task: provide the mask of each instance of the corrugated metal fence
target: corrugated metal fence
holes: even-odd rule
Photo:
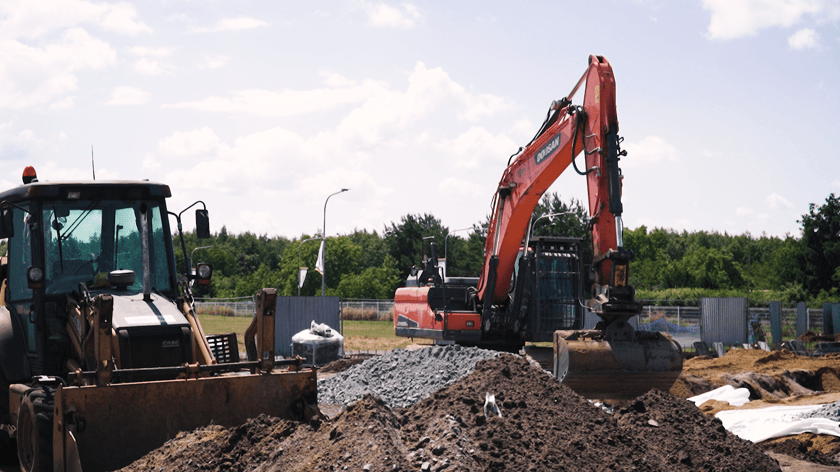
[[[771,342],[775,343],[777,338],[788,340],[809,331],[830,333],[840,331],[840,303],[825,304],[822,309],[810,309],[803,303],[786,307],[776,302],[767,307],[748,307],[744,298],[727,299],[707,298],[698,302],[684,302],[682,306],[664,306],[646,305],[640,315],[629,321],[638,330],[668,332],[684,346],[689,347],[694,341],[717,342],[734,345],[754,341],[750,323],[753,319],[759,323]],[[278,320],[284,320],[277,332],[278,354],[289,349],[292,335],[308,327],[313,320],[324,323],[342,332],[341,319],[370,320],[393,320],[393,300],[370,300],[350,299],[340,300],[335,297],[278,297]],[[205,299],[195,303],[200,314],[214,314],[230,316],[254,316],[255,302],[249,299],[222,300]],[[601,318],[587,311],[583,329],[592,329]],[[330,298],[329,302],[318,301]]]
[[[275,338],[276,354],[285,357],[291,356],[292,337],[299,332],[310,328],[313,321],[320,324],[325,324],[341,333],[339,297],[277,297],[275,331]]]

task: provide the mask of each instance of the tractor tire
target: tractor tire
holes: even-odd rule
[[[16,426],[12,424],[9,412],[9,392],[10,384],[0,368],[0,464],[4,465],[13,464],[17,459],[16,442],[14,438]]]
[[[18,459],[22,472],[48,472],[53,470],[53,447],[52,443],[53,423],[53,400],[52,395],[48,395],[42,390],[31,390],[21,401],[18,417],[17,430],[17,443]]]

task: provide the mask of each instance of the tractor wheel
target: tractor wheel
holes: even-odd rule
[[[52,395],[47,401],[47,394],[41,390],[32,390],[22,398],[18,415],[17,434],[17,447],[20,466],[23,472],[50,472],[53,468],[53,450],[52,446],[53,416]]]
[[[16,443],[14,439],[16,425],[12,425],[9,410],[9,392],[10,384],[0,368],[0,464],[12,464],[17,460],[16,447]]]

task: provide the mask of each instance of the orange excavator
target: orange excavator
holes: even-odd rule
[[[584,397],[603,399],[631,399],[653,388],[668,391],[682,370],[682,352],[679,344],[663,333],[636,331],[630,322],[642,309],[629,282],[629,265],[634,253],[623,245],[622,177],[618,162],[627,153],[621,149],[616,110],[614,72],[603,56],[590,56],[588,68],[567,97],[552,103],[544,123],[532,141],[511,158],[496,191],[486,239],[483,272],[479,278],[449,277],[440,269],[434,243],[421,271],[412,271],[411,281],[395,292],[395,335],[506,350],[518,350],[528,342],[553,342],[553,374]],[[591,265],[584,265],[580,238],[531,237],[534,209],[547,189],[570,165],[587,179],[594,256]],[[594,330],[581,330],[586,309],[601,318]],[[585,81],[583,106],[573,105],[572,98]],[[582,152],[585,157],[585,169],[579,169],[575,159]],[[587,300],[583,295],[585,286],[590,288]]]

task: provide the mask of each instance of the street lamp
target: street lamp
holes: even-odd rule
[[[211,247],[213,246],[205,246],[201,247],[197,247],[192,250],[190,254],[190,258],[189,260],[190,266],[190,270],[194,269],[193,260],[193,256],[195,251],[201,249],[206,249]]]
[[[322,274],[322,298],[325,294],[326,267],[326,248],[325,244],[326,238],[326,214],[327,204],[331,196],[348,191],[349,189],[344,188],[339,191],[329,195],[325,201],[324,210],[324,216],[323,231],[322,236],[324,243],[323,261]]]
[[[569,214],[573,214],[573,211],[566,211],[564,212],[549,213],[540,216],[530,224],[525,244],[526,252],[529,245],[532,233],[535,228],[537,223],[540,219],[547,218]]]
[[[315,237],[313,238],[309,238],[300,242],[299,247],[299,261],[298,268],[299,266],[298,279],[298,296],[300,296],[301,284],[302,286],[301,279],[301,274],[300,270],[301,266],[301,252],[302,244],[309,241],[320,239],[320,238]]]

